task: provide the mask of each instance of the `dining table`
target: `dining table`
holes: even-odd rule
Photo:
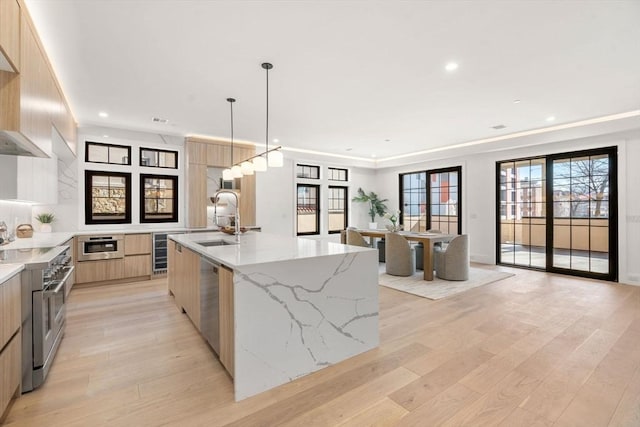
[[[433,233],[423,232],[397,231],[396,233],[401,235],[410,241],[420,242],[424,245],[423,262],[424,269],[423,277],[425,281],[433,281],[434,277],[433,273],[434,267],[433,260],[434,244],[440,242],[449,242],[457,235],[453,234]],[[362,236],[370,238],[371,246],[375,248],[375,239],[382,238],[391,231],[380,229],[356,229]],[[341,235],[341,242],[346,244],[346,234],[344,231]]]

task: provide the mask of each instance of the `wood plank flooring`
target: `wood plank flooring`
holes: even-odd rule
[[[166,291],[166,279],[72,290],[68,306],[67,331],[45,385],[17,399],[5,420],[6,426],[278,426],[483,426],[640,426],[640,288],[523,270],[500,268],[515,273],[513,277],[434,302],[380,286],[381,347],[236,404],[233,400],[231,379],[185,315],[179,311]]]

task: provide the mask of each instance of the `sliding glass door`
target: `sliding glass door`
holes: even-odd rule
[[[609,280],[617,280],[617,192],[616,147],[501,162],[497,163],[497,235],[497,263],[538,269]]]

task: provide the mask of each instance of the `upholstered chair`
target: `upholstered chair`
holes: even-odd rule
[[[447,280],[468,280],[470,259],[469,252],[469,236],[465,234],[454,237],[445,248],[434,247],[434,263],[437,277]]]
[[[385,247],[386,273],[391,275],[400,276],[412,276],[415,272],[415,250],[403,236],[397,233],[386,233],[385,238]]]
[[[356,230],[350,229],[346,229],[346,244],[349,245],[366,247],[370,247],[369,243],[365,240],[363,236]]]
[[[415,247],[416,255],[416,269],[420,270],[424,270],[424,248],[423,244],[420,242],[418,243],[417,243]],[[430,233],[435,233],[442,234],[442,231],[441,231],[437,229],[430,229],[425,232]],[[434,245],[439,245],[440,243],[439,242]]]
[[[386,258],[385,259],[385,254],[386,248],[385,250],[386,244],[385,240],[384,238],[377,242],[377,244],[379,255],[379,262],[385,262]]]

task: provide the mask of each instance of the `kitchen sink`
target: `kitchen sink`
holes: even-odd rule
[[[223,240],[210,240],[212,241],[208,241],[194,242],[202,246],[208,247],[215,246],[234,245],[238,243],[234,242],[230,242]]]

